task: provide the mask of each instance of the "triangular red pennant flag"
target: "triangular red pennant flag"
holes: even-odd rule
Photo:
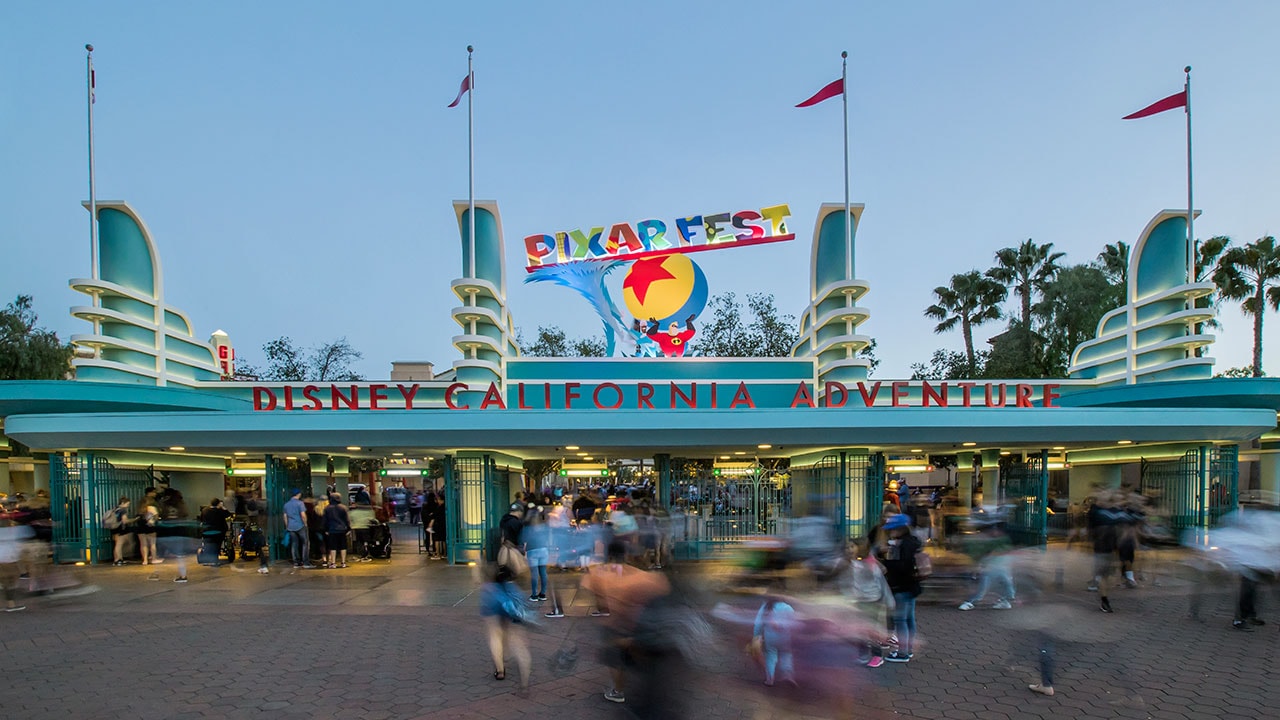
[[[471,81],[471,73],[468,76],[464,77],[457,96],[453,102],[448,105],[449,108],[456,107],[459,103],[464,94],[465,94],[471,89],[470,85]]]
[[[844,84],[843,79],[837,79],[824,87],[808,99],[794,106],[800,108],[809,107],[817,104],[836,96],[842,95],[844,91]]]
[[[1167,97],[1129,115],[1123,117],[1122,119],[1137,119],[1150,116],[1156,114],[1177,108],[1185,107],[1187,94],[1185,90]]]

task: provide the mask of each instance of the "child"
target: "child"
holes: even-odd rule
[[[880,564],[869,551],[869,544],[861,539],[853,548],[844,589],[858,615],[872,628],[860,654],[860,662],[871,668],[879,668],[885,660],[878,654],[889,614],[893,607],[894,601]]]
[[[757,614],[754,626],[752,643],[761,646],[765,670],[765,685],[772,687],[775,681],[775,672],[780,667],[784,681],[795,684],[791,632],[795,619],[794,608],[778,596],[770,596],[764,601]]]

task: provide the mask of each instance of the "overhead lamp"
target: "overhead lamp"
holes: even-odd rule
[[[1131,440],[1120,440],[1117,444],[1124,445],[1132,444],[1134,442]]]
[[[286,456],[285,459],[288,460],[292,461],[297,460],[297,456]]]
[[[575,445],[568,445],[564,448],[569,451],[575,451],[579,450],[579,446]]]
[[[580,457],[584,457],[588,455],[588,453],[584,451],[580,451],[582,452],[577,452],[576,455]]]
[[[1066,449],[1065,446],[1055,446],[1051,449],[1057,451],[1061,451]]]
[[[1000,451],[1000,455],[1003,456],[1007,456],[1011,455],[1011,451]]]
[[[233,453],[233,454],[238,457],[242,457],[247,455],[247,453],[243,451],[237,451]]]
[[[733,454],[739,456],[744,455],[747,453],[744,451],[735,451]]]
[[[347,445],[346,450],[351,451],[360,451],[362,448],[359,446],[348,446]]]
[[[404,456],[404,452],[393,452],[392,455],[396,457],[400,457]]]
[[[757,446],[759,450],[760,449],[764,450],[771,449],[773,445],[765,443],[767,444],[760,444]]]
[[[915,453],[922,453],[924,449],[912,449],[908,452]]]
[[[967,447],[971,447],[976,446],[977,442],[964,442],[961,446]]]
[[[171,446],[168,450],[178,452],[185,451],[186,448],[182,446]]]
[[[722,455],[721,454],[720,459],[725,460],[730,459],[731,456],[727,455]]]
[[[584,455],[583,460],[588,461],[592,461],[593,459],[593,457],[589,456],[585,456]]]

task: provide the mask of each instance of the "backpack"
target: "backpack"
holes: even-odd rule
[[[114,530],[119,528],[121,524],[120,517],[117,512],[118,508],[113,508],[106,511],[103,520],[103,527],[110,530]]]

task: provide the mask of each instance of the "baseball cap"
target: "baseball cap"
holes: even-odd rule
[[[890,517],[885,521],[884,527],[886,530],[909,527],[910,523],[908,516],[904,514],[897,514]]]

